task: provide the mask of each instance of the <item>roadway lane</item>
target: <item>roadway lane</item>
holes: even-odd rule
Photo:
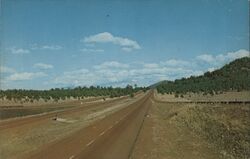
[[[131,154],[138,135],[140,131],[141,127],[147,111],[151,103],[150,99],[152,95],[152,91],[150,91],[141,99],[126,107],[121,110],[114,113],[108,116],[101,120],[95,122],[91,125],[76,132],[69,136],[65,138],[48,144],[43,146],[38,150],[31,153],[22,158],[27,158],[46,159],[44,158],[63,159],[87,158],[96,159],[94,158],[102,159],[111,158],[127,159]]]
[[[85,111],[99,107],[108,107],[128,98],[129,97],[126,96],[112,100],[108,100],[103,102],[83,103],[81,105],[81,101],[75,102],[68,106],[75,106],[72,108],[70,108],[62,110],[50,112],[42,114],[40,114],[18,118],[7,120],[0,121],[0,131],[3,131],[9,129],[21,127],[25,125],[37,124],[45,120],[50,120],[57,115],[59,116],[61,115],[73,113],[76,113],[80,111]]]

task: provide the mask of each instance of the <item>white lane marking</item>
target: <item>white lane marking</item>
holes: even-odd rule
[[[74,155],[73,155],[68,159],[73,159],[74,157]]]
[[[104,135],[106,131],[103,131],[103,132],[98,135],[100,136]]]
[[[88,144],[85,145],[88,146],[89,146],[95,142],[95,139],[91,140]]]
[[[128,114],[124,116],[117,121],[116,121],[114,125],[112,125],[108,128],[99,134],[97,138],[92,140],[87,144],[86,143],[86,147],[87,147],[94,143],[98,138],[99,137],[100,137],[105,134],[105,133],[111,129],[117,124],[127,117],[128,115]],[[68,159],[72,159],[75,157],[73,156],[72,156]],[[96,128],[95,126],[94,128]]]
[[[113,128],[113,124],[112,126],[111,126],[106,130],[109,130]]]

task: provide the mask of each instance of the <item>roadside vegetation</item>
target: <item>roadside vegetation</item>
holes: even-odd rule
[[[205,140],[220,153],[220,158],[235,159],[245,159],[250,158],[250,113],[250,104],[245,104],[188,104],[182,103],[185,105],[180,110],[173,112],[174,116],[171,119],[180,129],[187,128],[196,135],[201,137]],[[245,96],[245,94],[249,94],[250,90],[250,57],[243,57],[227,64],[221,68],[212,72],[207,72],[200,76],[179,79],[174,81],[164,81],[157,84],[156,85],[157,92],[161,94],[161,96],[169,96],[177,98],[183,98],[198,101],[201,94],[203,100],[213,100],[215,99],[219,101],[239,99],[245,101],[250,101],[250,96]],[[241,95],[241,98],[234,96],[233,93],[238,96]],[[231,92],[231,94],[224,92]]]
[[[70,98],[79,99],[83,99],[86,97],[95,97],[99,96],[110,97],[110,98],[123,96],[128,95],[133,98],[135,92],[142,91],[146,92],[149,89],[146,87],[140,87],[128,85],[124,88],[122,88],[116,87],[118,88],[108,87],[93,86],[87,87],[79,87],[81,86],[74,88],[58,88],[47,90],[28,90],[20,89],[4,90],[0,90],[0,99],[4,99],[18,101],[28,102],[32,102],[36,100],[42,99],[46,101],[53,100],[55,101],[68,99]]]
[[[250,57],[243,57],[245,58],[238,59],[228,64],[227,64],[220,69],[216,70],[212,72],[207,72],[203,74],[205,75],[197,76],[198,77],[193,76],[186,78],[178,79],[174,81],[165,81],[158,83],[156,87],[158,92],[162,94],[172,94],[172,93],[176,95],[176,97],[183,97],[182,93],[183,94],[185,94],[189,92],[196,93],[202,93],[205,95],[210,94],[212,95],[221,93],[227,91],[237,91],[250,90]]]
[[[178,112],[178,116],[174,117],[180,127],[186,127],[196,134],[202,137],[212,144],[214,148],[220,152],[222,158],[233,159],[246,159],[250,157],[250,123],[249,119],[250,115],[250,104],[243,105],[237,104],[222,105],[224,104],[219,104],[217,105],[197,105],[190,107],[185,107],[188,109],[183,109],[182,111]]]

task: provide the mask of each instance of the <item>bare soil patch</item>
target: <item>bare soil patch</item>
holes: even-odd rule
[[[0,108],[0,120],[12,118],[21,117],[29,115],[33,115],[38,114],[50,112],[52,111],[63,110],[65,109],[75,107],[73,106],[53,106],[49,107],[47,106],[41,107],[36,106],[38,107],[25,107],[15,108],[17,107],[11,108]]]

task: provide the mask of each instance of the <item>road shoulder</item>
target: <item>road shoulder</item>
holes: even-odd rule
[[[142,130],[135,147],[133,154],[131,158],[134,159],[180,159],[178,158],[187,159],[210,159],[219,158],[219,154],[215,151],[213,147],[206,142],[206,141],[192,133],[184,127],[179,127],[174,119],[178,113],[179,109],[182,109],[182,106],[173,104],[169,104],[159,103],[153,102],[143,126]]]

